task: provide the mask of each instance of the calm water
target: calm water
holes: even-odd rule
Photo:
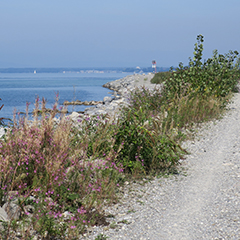
[[[38,95],[41,100],[43,96],[47,101],[47,108],[51,108],[55,101],[56,94],[59,93],[59,100],[60,106],[64,101],[81,100],[79,101],[102,100],[106,96],[110,96],[110,90],[102,87],[104,83],[121,78],[129,74],[124,73],[67,73],[39,73],[35,74],[31,73],[13,73],[1,74],[0,72],[0,99],[1,97],[0,106],[4,103],[4,106],[0,112],[0,117],[12,118],[14,109],[20,112],[24,112],[26,108],[26,102],[30,102],[30,111],[33,111],[35,99]],[[68,106],[68,110],[82,111],[87,107],[83,106]]]

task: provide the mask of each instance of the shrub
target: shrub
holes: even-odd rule
[[[115,147],[118,148],[122,144],[122,148],[118,156],[118,160],[122,163],[125,170],[129,170],[131,172],[154,173],[168,169],[169,169],[177,165],[180,158],[183,152],[180,146],[172,139],[168,136],[164,134],[159,134],[160,132],[156,129],[152,123],[154,120],[150,117],[145,115],[141,109],[134,112],[130,110],[125,112],[125,118],[121,122],[118,127],[118,131],[116,135],[116,142]]]
[[[239,63],[240,63],[237,51],[229,51],[229,53],[224,55],[218,53],[217,49],[213,51],[213,56],[202,63],[203,48],[203,44],[204,40],[202,35],[197,35],[197,42],[194,48],[194,55],[193,59],[189,58],[189,65],[184,68],[181,62],[176,70],[171,70],[168,74],[164,73],[159,73],[151,80],[154,82],[161,83],[160,77],[165,74],[164,90],[162,94],[168,97],[177,93],[179,96],[183,94],[195,94],[208,95],[219,97],[225,97],[232,91],[236,90],[236,85],[240,77],[239,72]]]

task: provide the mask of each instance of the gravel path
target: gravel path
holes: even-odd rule
[[[233,99],[235,101],[229,105],[229,109],[223,118],[217,121],[208,123],[198,132],[197,137],[194,141],[185,142],[184,145],[191,153],[183,162],[181,167],[184,169],[179,175],[171,176],[168,178],[159,178],[145,184],[137,183],[127,185],[127,190],[125,190],[120,204],[107,208],[106,213],[116,216],[108,219],[112,224],[108,227],[96,227],[92,229],[90,234],[85,234],[85,239],[94,239],[101,233],[109,239],[141,240],[146,239],[155,240],[206,239],[240,239],[240,95],[238,92]]]

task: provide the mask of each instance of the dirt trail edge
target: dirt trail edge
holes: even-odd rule
[[[102,233],[110,238],[107,239],[124,239],[128,240],[133,239],[168,240],[193,239],[240,239],[240,94],[236,93],[233,99],[233,103],[229,104],[229,109],[222,119],[214,122],[207,123],[205,127],[199,131],[197,139],[193,141],[184,142],[184,146],[191,152],[183,162],[182,166],[186,169],[186,176],[181,174],[164,179],[156,179],[143,186],[137,184],[132,187],[136,193],[131,195],[131,192],[125,193],[122,202],[123,206],[116,207],[115,222],[124,222],[120,226],[100,229]]]

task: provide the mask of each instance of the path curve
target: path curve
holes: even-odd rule
[[[183,162],[182,166],[186,171],[186,176],[182,174],[164,179],[156,179],[144,185],[137,184],[130,186],[136,190],[134,191],[125,192],[122,203],[110,209],[115,216],[112,220],[119,223],[115,228],[97,228],[91,233],[96,237],[99,232],[109,237],[108,239],[141,240],[145,239],[156,240],[187,240],[202,239],[206,240],[211,239],[240,239],[240,93],[234,95],[233,102],[229,105],[229,109],[222,119],[214,122],[207,123],[205,127],[199,131],[197,140],[185,142],[184,145],[191,153]]]

